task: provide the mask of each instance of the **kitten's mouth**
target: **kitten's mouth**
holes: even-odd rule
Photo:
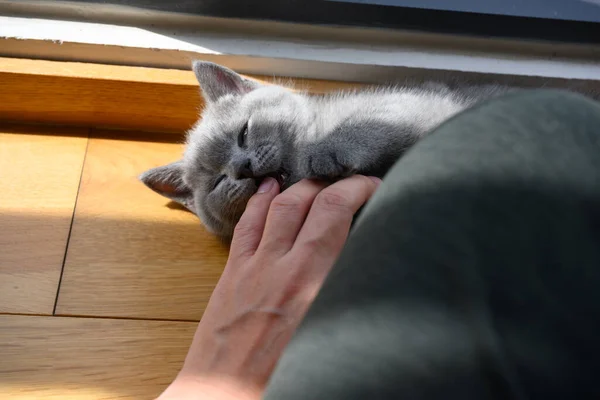
[[[277,171],[268,174],[263,177],[255,179],[255,183],[257,187],[260,186],[260,185],[265,178],[270,177],[276,179],[281,189],[282,188],[283,189],[285,184],[287,183],[287,178],[288,180],[289,175],[285,169],[282,168]]]

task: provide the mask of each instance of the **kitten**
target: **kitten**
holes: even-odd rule
[[[192,64],[206,104],[199,121],[189,132],[183,158],[176,162],[147,171],[139,177],[150,189],[181,204],[198,216],[208,230],[228,241],[248,201],[264,177],[275,177],[283,189],[304,178],[335,180],[357,173],[382,177],[402,154],[428,132],[449,118],[483,100],[505,93],[512,89],[494,85],[451,89],[442,84],[430,83],[416,87],[392,87],[319,95],[294,92],[282,86],[260,84],[246,79],[229,69],[212,63],[196,61]]]

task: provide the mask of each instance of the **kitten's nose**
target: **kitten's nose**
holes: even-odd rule
[[[237,160],[237,161],[233,163],[235,178],[238,179],[250,178],[253,179],[255,178],[254,172],[253,172],[250,159],[246,158],[246,159]]]

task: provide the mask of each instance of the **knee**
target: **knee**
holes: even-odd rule
[[[595,96],[590,92],[585,90],[547,89],[524,89],[512,93],[500,98],[498,102],[504,102],[510,104],[522,110],[527,110],[540,109],[558,111],[559,115],[567,111],[585,112],[586,114],[594,116],[600,120],[600,105],[598,102],[600,96]]]

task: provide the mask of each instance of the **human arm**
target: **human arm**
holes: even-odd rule
[[[183,367],[174,381],[157,400],[194,400],[199,399],[230,400],[258,400],[281,354],[320,288],[324,280],[344,246],[354,214],[372,195],[380,181],[360,176],[353,176],[327,187],[324,183],[304,180],[280,194],[276,181],[267,179],[249,203],[235,231],[227,264],[199,325]]]

